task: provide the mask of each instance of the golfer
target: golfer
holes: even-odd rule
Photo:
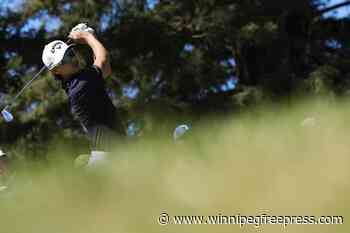
[[[92,66],[86,66],[86,62],[74,51],[75,44],[69,45],[62,41],[56,40],[46,45],[43,52],[42,59],[46,67],[49,69],[56,79],[60,81],[68,97],[71,111],[74,116],[80,123],[87,134],[91,142],[91,154],[88,165],[92,165],[96,162],[105,160],[106,152],[110,150],[111,144],[116,144],[113,140],[117,137],[123,137],[125,133],[118,115],[117,111],[107,93],[105,89],[105,79],[112,73],[107,51],[103,45],[94,35],[92,29],[83,24],[79,24],[69,33],[69,38],[75,43],[82,44],[86,44],[92,49],[94,56],[94,61]]]

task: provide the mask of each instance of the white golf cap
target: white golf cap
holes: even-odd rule
[[[65,53],[73,44],[69,45],[68,46],[65,42],[58,40],[51,42],[45,46],[44,51],[43,49],[42,60],[43,62],[48,69],[51,70],[61,63],[64,57]]]

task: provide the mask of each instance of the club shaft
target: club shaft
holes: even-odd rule
[[[13,102],[20,96],[21,96],[21,95],[24,91],[25,90],[40,76],[40,74],[46,70],[46,66],[44,65],[39,71],[35,76],[34,74],[34,77],[22,88],[18,94],[14,97]],[[68,44],[72,42],[74,40],[70,39],[69,39],[65,42]]]
[[[21,96],[22,93],[37,79],[40,75],[40,74],[46,70],[46,66],[43,66],[38,73],[36,73],[32,79],[28,82],[26,84],[18,93],[13,99],[11,104],[10,105],[15,102],[18,97]]]
[[[3,111],[10,107],[17,99],[19,97],[20,97],[25,90],[39,77],[41,73],[45,71],[48,68],[44,65],[39,71],[39,72],[35,74],[33,78],[27,83],[25,85],[12,100],[11,103],[4,107]],[[69,44],[74,41],[70,38],[65,42],[68,44]]]

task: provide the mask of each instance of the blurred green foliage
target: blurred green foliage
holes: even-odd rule
[[[49,153],[49,164],[31,160],[25,163],[15,164],[9,175],[8,189],[0,192],[0,206],[1,232],[21,232],[32,233],[63,232],[67,233],[158,232],[220,232],[224,233],[241,232],[265,232],[278,233],[282,231],[302,233],[317,232],[349,232],[349,226],[346,222],[350,214],[349,205],[350,177],[350,150],[348,137],[350,126],[348,103],[340,103],[330,99],[319,99],[319,101],[307,103],[303,102],[296,104],[292,107],[282,107],[268,106],[219,121],[217,116],[203,120],[186,141],[179,143],[172,143],[165,137],[143,138],[136,142],[119,146],[109,155],[110,163],[100,169],[90,170],[73,168],[84,166],[88,155],[81,155],[75,162],[67,157],[67,152],[75,153],[64,144],[59,146],[60,150],[51,149]],[[280,225],[246,225],[243,229],[236,225],[159,225],[158,220],[159,215],[165,212],[172,216],[244,215],[253,216],[261,215],[278,216],[344,216],[344,225],[289,225],[285,228]],[[306,117],[310,123],[305,124]]]

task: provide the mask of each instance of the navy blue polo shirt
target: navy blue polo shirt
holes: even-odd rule
[[[62,81],[62,85],[69,99],[71,111],[75,118],[77,118],[83,126],[88,132],[95,127],[100,126],[105,126],[111,129],[118,129],[117,125],[120,125],[117,115],[117,111],[108,95],[106,91],[101,69],[95,66],[91,66],[84,69],[67,80]]]

